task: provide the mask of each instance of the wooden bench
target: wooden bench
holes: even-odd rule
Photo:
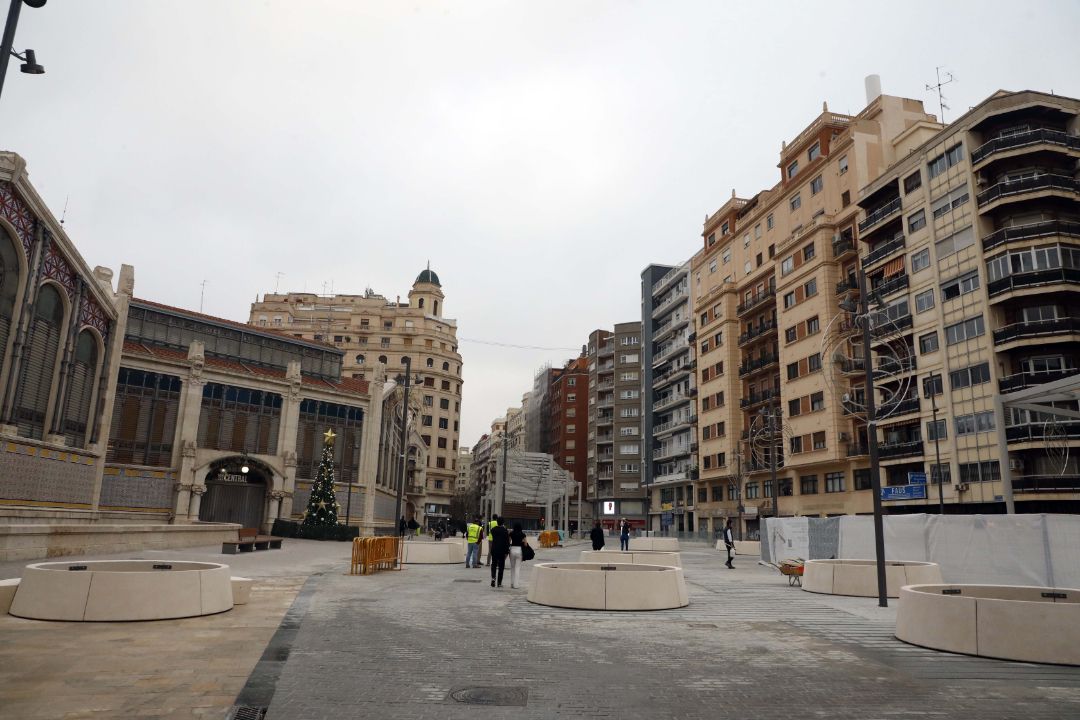
[[[243,528],[238,531],[238,541],[227,541],[222,543],[222,554],[236,554],[242,552],[251,552],[257,550],[280,549],[282,545],[282,538],[271,536],[259,535],[257,528]]]

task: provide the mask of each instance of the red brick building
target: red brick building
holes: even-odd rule
[[[547,450],[559,465],[569,472],[580,487],[582,501],[581,514],[583,526],[591,524],[591,506],[585,501],[588,460],[588,358],[583,356],[569,361],[561,371],[551,373],[552,381],[548,390],[551,412],[551,442]],[[576,495],[571,501],[569,514],[571,529],[576,525],[578,515]]]

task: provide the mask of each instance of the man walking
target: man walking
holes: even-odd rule
[[[510,551],[510,538],[508,530],[503,524],[502,518],[496,517],[496,525],[491,531],[489,545],[489,560],[491,560],[491,587],[501,587],[502,583],[506,559]]]
[[[466,530],[467,549],[466,562],[466,568],[479,567],[479,545],[482,528],[476,521],[467,523]]]
[[[735,547],[733,538],[733,534],[730,519],[728,519],[723,531],[723,538],[727,553],[727,560],[725,564],[728,569],[735,569],[732,563],[733,557],[733,552]]]
[[[493,514],[486,528],[486,534],[488,541],[488,551],[486,563],[487,566],[491,566],[492,556],[492,550],[491,545],[492,537],[492,533],[499,523],[500,518],[497,514]]]
[[[620,530],[620,551],[629,551],[630,527],[629,522],[624,517],[621,521]]]

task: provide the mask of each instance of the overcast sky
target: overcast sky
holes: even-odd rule
[[[15,48],[33,47],[47,75],[22,75],[13,59],[0,105],[0,145],[26,157],[32,181],[58,217],[68,202],[66,227],[90,266],[134,264],[138,296],[198,310],[201,281],[206,280],[205,312],[246,322],[251,301],[280,282],[280,289],[361,293],[368,285],[389,298],[404,296],[427,260],[443,281],[446,315],[458,319],[465,378],[461,443],[471,444],[531,386],[533,372],[544,362],[560,364],[585,342],[591,329],[638,318],[641,269],[649,263],[678,263],[697,251],[703,219],[736,190],[745,197],[777,182],[780,140],[791,139],[829,103],[830,110],[856,114],[864,105],[863,76],[879,72],[885,93],[923,99],[936,115],[938,99],[924,88],[942,64],[958,78],[946,88],[951,120],[998,89],[1036,89],[1080,97],[1080,2],[770,2],[363,2],[359,0],[50,0],[43,9],[23,8]],[[555,348],[567,350],[503,349],[476,340]]]

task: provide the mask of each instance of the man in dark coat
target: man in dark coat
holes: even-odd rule
[[[593,528],[590,532],[590,539],[592,543],[592,547],[594,551],[600,551],[604,546],[605,542],[603,529],[599,520],[597,520]]]

